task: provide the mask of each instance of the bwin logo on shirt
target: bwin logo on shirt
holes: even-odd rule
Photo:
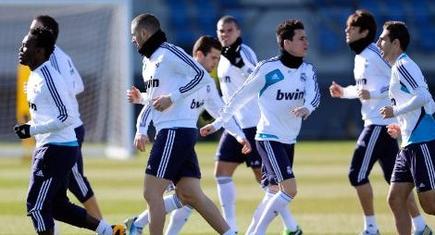
[[[231,83],[231,79],[230,76],[225,76],[224,81],[226,83]]]
[[[204,100],[197,101],[194,99],[193,99],[191,104],[190,107],[191,109],[195,109],[199,108],[204,105]]]
[[[363,79],[356,79],[356,84],[359,85],[366,85],[367,83],[367,79],[365,78],[361,78]]]
[[[304,97],[304,91],[300,91],[297,88],[295,92],[283,92],[279,89],[278,89],[276,97],[276,100],[296,100],[303,99]]]
[[[28,104],[30,109],[35,110],[33,111],[37,111],[37,107],[36,104],[32,103],[29,102]]]
[[[159,87],[159,80],[157,79],[151,79],[146,81],[145,82],[145,91],[146,93],[148,89],[152,87]]]

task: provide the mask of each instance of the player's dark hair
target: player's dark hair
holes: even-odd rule
[[[39,22],[45,27],[53,34],[55,41],[57,40],[59,32],[59,26],[56,20],[50,16],[46,15],[38,15],[33,19]]]
[[[193,47],[192,54],[193,56],[198,51],[200,51],[206,56],[211,50],[213,48],[219,51],[223,50],[222,49],[222,46],[218,40],[214,37],[207,35],[205,36],[201,36],[195,43]]]
[[[234,23],[237,29],[240,29],[240,25],[237,19],[233,16],[229,15],[226,15],[222,17],[218,20],[218,23],[221,22],[224,24],[229,23]]]
[[[396,39],[398,39],[400,43],[400,47],[402,51],[406,51],[408,47],[410,40],[410,35],[407,27],[405,23],[400,21],[387,21],[386,23],[385,21],[383,28],[388,31],[388,36],[391,42]]]
[[[134,18],[133,22],[137,25],[137,27],[144,29],[152,35],[153,34],[159,30],[160,30],[160,23],[156,16],[153,15],[148,13],[143,13],[145,14],[141,14]]]
[[[365,31],[363,30],[368,30],[368,35],[365,37],[371,41],[375,41],[376,32],[377,28],[374,16],[368,11],[363,9],[358,9],[360,10],[356,10],[353,14],[349,16],[347,20],[347,24],[351,26],[355,26],[360,28],[360,32]]]
[[[50,30],[48,28],[44,27],[36,27],[38,28],[31,29],[28,35],[30,37],[34,39],[35,41],[35,45],[36,47],[44,49],[46,59],[48,59],[53,52],[55,47],[55,40],[54,36]]]
[[[292,41],[294,35],[295,35],[294,31],[300,29],[304,30],[304,26],[302,22],[303,21],[292,19],[290,20],[286,20],[278,25],[277,29],[276,30],[276,36],[278,39],[278,43],[282,48],[284,44],[284,40],[287,39]]]

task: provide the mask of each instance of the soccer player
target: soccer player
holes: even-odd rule
[[[362,119],[364,120],[364,128],[359,137],[353,155],[348,176],[351,184],[356,190],[364,215],[364,229],[362,234],[378,234],[378,227],[376,222],[373,201],[373,193],[369,178],[370,173],[375,162],[378,160],[383,171],[386,182],[389,183],[393,169],[396,155],[399,150],[397,141],[387,133],[387,125],[393,123],[395,119],[383,119],[379,113],[379,109],[384,106],[389,104],[388,91],[391,70],[389,65],[382,57],[379,50],[374,43],[376,32],[376,24],[373,15],[369,12],[365,10],[357,10],[348,17],[345,30],[346,42],[352,50],[356,53],[354,61],[354,70],[355,85],[343,87],[337,83],[333,82],[329,89],[332,97],[350,99],[359,99],[362,105],[361,108]],[[424,218],[420,215],[413,196],[411,195],[408,204],[414,222],[414,226],[417,231],[423,230],[425,226]]]
[[[294,146],[303,121],[317,108],[320,102],[320,95],[316,79],[316,74],[313,65],[303,61],[308,49],[308,43],[303,24],[300,20],[287,20],[278,25],[276,32],[276,37],[282,55],[260,62],[244,84],[231,98],[222,111],[221,116],[222,120],[229,120],[236,111],[252,100],[257,101],[260,108],[261,117],[257,127],[257,131],[255,136],[257,148],[261,156],[267,178],[278,183],[280,191],[268,200],[264,210],[252,234],[261,235],[265,234],[268,226],[275,216],[283,211],[288,211],[287,207],[296,195],[296,182],[293,170]],[[294,220],[293,229],[285,234],[303,234]]]
[[[391,66],[391,77],[389,85],[389,94],[392,104],[381,108],[380,113],[384,119],[397,117],[402,137],[401,149],[396,159],[391,180],[388,197],[389,204],[394,214],[398,234],[409,234],[409,218],[405,204],[414,187],[416,187],[418,198],[423,209],[427,214],[435,215],[435,121],[432,115],[434,111],[434,100],[429,92],[427,83],[419,67],[406,53],[410,38],[406,23],[395,21],[384,22],[383,30],[377,42],[383,57]],[[424,231],[417,231],[413,234],[433,234],[427,226]]]
[[[223,105],[223,103],[214,84],[211,84],[202,89],[197,93],[191,95],[187,100],[188,102],[185,104],[186,112],[190,112],[192,116],[200,117],[198,116],[205,108],[211,115],[217,119],[219,110]],[[192,55],[194,59],[206,69],[209,73],[216,67],[220,57],[222,47],[217,39],[209,36],[202,36],[194,43]],[[192,211],[191,206],[185,204],[182,208],[177,209],[179,206],[176,195],[164,196],[165,205],[165,209],[167,213],[175,209],[171,215],[169,224],[165,234],[169,235],[178,234],[186,222]],[[224,127],[237,139],[239,143],[243,145],[242,150],[245,154],[250,151],[251,147],[243,132],[232,118],[229,123],[224,123]],[[140,234],[143,227],[149,223],[148,214],[148,209],[137,217],[128,219],[125,223],[131,234]],[[129,100],[133,103],[140,103],[141,94],[138,89],[133,87],[128,93]],[[143,123],[140,115],[137,125],[137,132],[146,136],[148,123]],[[216,130],[223,124],[217,122],[211,124]],[[139,150],[143,150],[142,146],[136,146]]]
[[[80,119],[79,106],[76,96],[82,92],[83,92],[84,88],[83,82],[81,77],[70,57],[59,47],[55,44],[55,48],[49,59],[53,67],[60,73],[67,84],[67,87],[71,89],[70,93],[72,100],[72,110],[77,118],[73,124],[74,129],[79,145],[78,159],[76,164],[73,166],[68,188],[84,206],[88,212],[90,214],[96,218],[101,219],[102,215],[98,205],[93,191],[88,179],[84,176],[83,157],[81,149],[85,134],[85,129],[82,120]],[[53,34],[56,41],[58,39],[59,27],[55,19],[47,15],[39,15],[34,18],[29,29],[33,29],[39,27],[47,27]]]
[[[196,209],[219,234],[235,234],[222,217],[214,204],[202,191],[200,185],[200,172],[194,147],[197,133],[196,126],[196,117],[185,111],[185,106],[188,96],[213,83],[212,79],[203,68],[181,49],[167,42],[165,34],[160,28],[160,24],[157,18],[150,14],[142,14],[133,19],[131,26],[132,41],[143,56],[143,77],[146,89],[141,101],[144,105],[141,116],[144,123],[151,118],[156,128],[157,132],[147,165],[144,183],[144,196],[148,205],[150,221],[149,228],[150,234],[162,234],[165,220],[165,210],[163,194],[168,185],[172,183],[176,184],[176,191],[183,204],[187,204]],[[135,136],[135,146],[144,146],[147,141],[147,137],[141,133]]]
[[[257,63],[257,59],[255,54],[252,49],[242,42],[240,25],[235,17],[226,15],[220,18],[217,23],[217,35],[222,47],[222,55],[217,68],[217,75],[219,79],[222,96],[225,103],[229,102],[231,96],[240,88],[254,68]],[[257,182],[261,181],[261,159],[255,147],[247,156],[241,153],[241,146],[234,137],[227,132],[224,132],[221,137],[216,156],[215,175],[217,183],[217,190],[223,214],[225,219],[233,229],[237,231],[237,226],[235,208],[235,204],[236,192],[232,177],[236,169],[241,163],[245,163],[247,167],[251,167]],[[255,146],[255,138],[256,128],[260,115],[257,103],[253,99],[234,114],[237,121],[241,126],[252,146]]]
[[[97,232],[97,234],[106,235],[116,234],[124,231],[114,231],[124,227],[118,226],[112,227],[103,220],[99,220],[88,214],[86,210],[71,203],[66,195],[69,175],[78,157],[79,145],[72,125],[76,120],[75,114],[72,110],[72,102],[67,85],[62,77],[52,66],[49,60],[55,46],[55,39],[52,33],[45,28],[34,28],[23,39],[19,52],[19,63],[30,67],[31,73],[26,87],[28,103],[30,107],[31,119],[28,123],[15,125],[14,130],[19,138],[24,139],[34,136],[36,140],[36,147],[32,159],[32,171],[27,198],[27,211],[33,222],[34,228],[38,234],[50,235],[54,233],[54,219],[68,223],[75,226],[89,229]]]

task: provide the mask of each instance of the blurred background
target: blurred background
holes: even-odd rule
[[[356,100],[332,100],[327,89],[333,80],[344,85],[353,84],[353,54],[344,42],[344,30],[347,17],[356,9],[363,8],[372,12],[376,17],[378,28],[377,37],[381,32],[383,23],[387,20],[400,20],[406,22],[411,33],[411,41],[408,53],[421,68],[433,94],[435,83],[435,1],[425,0],[277,0],[150,0],[146,1],[136,0],[123,1],[119,0],[74,1],[70,0],[57,1],[3,0],[0,4],[0,28],[1,32],[0,51],[0,142],[13,143],[18,142],[11,130],[16,121],[16,92],[19,88],[16,81],[17,53],[22,39],[27,31],[33,17],[39,14],[50,14],[60,22],[59,46],[69,53],[81,74],[85,83],[85,92],[79,96],[81,112],[87,131],[87,143],[107,143],[129,145],[133,134],[136,115],[141,109],[127,104],[125,100],[125,89],[134,84],[141,89],[143,85],[141,74],[141,58],[130,43],[129,23],[134,16],[146,12],[152,13],[159,18],[169,41],[183,48],[190,54],[193,43],[200,36],[206,34],[216,36],[216,22],[221,16],[229,14],[238,18],[241,24],[243,41],[256,52],[259,61],[278,54],[276,40],[274,35],[276,26],[285,19],[295,18],[304,21],[310,45],[306,60],[317,66],[318,78],[322,96],[320,106],[303,125],[300,139],[324,140],[329,139],[354,139],[362,128],[360,113],[360,103]]]
[[[353,74],[353,54],[345,43],[344,30],[347,17],[356,9],[363,8],[372,12],[376,17],[378,25],[378,37],[382,31],[382,24],[388,20],[400,20],[406,22],[411,32],[411,43],[409,49],[409,54],[421,68],[433,91],[435,70],[435,1],[387,0],[273,0],[267,1],[257,0],[168,0],[164,1],[134,1],[136,14],[141,13],[145,9],[153,12],[160,17],[170,40],[185,48],[189,52],[194,40],[203,34],[216,35],[216,22],[221,16],[229,14],[238,18],[241,22],[243,39],[257,54],[259,61],[278,54],[275,36],[275,30],[277,25],[284,20],[292,18],[300,19],[304,22],[310,45],[306,60],[317,66],[318,80],[322,94],[320,106],[303,125],[301,132],[300,139],[334,139],[353,138],[357,136],[362,128],[362,123],[360,115],[360,103],[356,100],[333,100],[329,95],[328,88],[333,80],[346,85],[354,83]],[[136,75],[140,70],[135,70]]]

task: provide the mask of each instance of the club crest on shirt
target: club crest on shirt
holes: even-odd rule
[[[286,170],[288,174],[292,174],[292,170],[290,166],[289,167],[288,165]]]
[[[42,85],[40,84],[34,84],[32,88],[32,92],[35,93],[39,93],[41,90]]]
[[[300,78],[301,81],[304,82],[306,81],[306,74],[305,73],[301,73]]]

